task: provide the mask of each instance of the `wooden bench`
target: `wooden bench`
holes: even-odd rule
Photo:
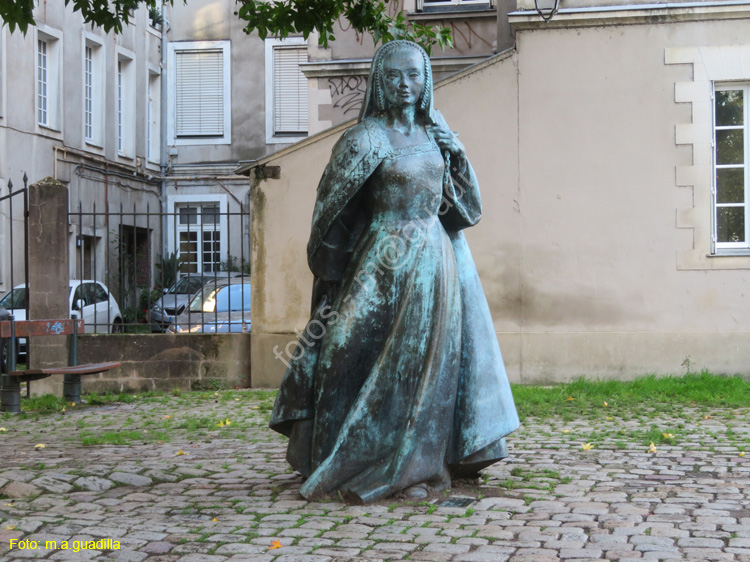
[[[81,403],[81,376],[105,372],[120,366],[120,362],[111,362],[77,365],[77,335],[84,332],[85,326],[82,319],[16,321],[12,319],[0,322],[0,337],[8,342],[6,350],[6,371],[0,377],[0,412],[20,413],[20,382],[29,382],[42,379],[53,375],[64,375],[63,392],[66,402]],[[16,370],[16,352],[19,338],[27,338],[27,350],[28,348],[28,338],[39,336],[63,336],[68,336],[68,366],[37,369]]]

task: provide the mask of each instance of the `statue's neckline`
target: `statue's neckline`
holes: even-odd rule
[[[395,147],[388,134],[388,129],[381,123],[379,119],[374,120],[382,132],[389,145],[390,150],[394,152],[399,151],[406,151],[417,148],[421,148],[434,145],[437,146],[434,140],[425,127],[421,127],[428,139],[424,142],[409,144],[401,146],[396,146]],[[402,134],[405,139],[409,138]]]

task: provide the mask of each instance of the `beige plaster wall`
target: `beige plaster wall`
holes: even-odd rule
[[[647,373],[682,373],[688,367],[730,373],[750,373],[750,306],[745,295],[750,273],[734,260],[709,270],[678,268],[678,256],[694,247],[695,231],[677,226],[677,211],[694,205],[693,189],[676,182],[676,173],[702,157],[676,138],[676,131],[694,121],[691,105],[675,97],[676,85],[693,80],[692,61],[668,60],[667,53],[684,47],[747,44],[747,20],[718,20],[646,25],[561,27],[518,31],[516,53],[494,58],[439,84],[435,102],[464,142],[482,187],[484,217],[467,235],[486,292],[510,376],[517,382],[548,382],[566,380],[579,375],[630,378]],[[315,188],[335,137],[331,132],[275,157],[269,164],[281,166],[281,179],[259,181],[253,189],[255,227],[264,230],[254,247],[255,289],[267,294],[255,294],[253,325],[253,373],[261,371],[268,384],[278,384],[285,366],[273,357],[273,345],[283,346],[306,321],[311,278],[304,257]]]

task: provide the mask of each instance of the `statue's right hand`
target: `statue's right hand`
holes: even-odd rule
[[[315,297],[315,303],[321,304],[323,296],[327,300],[324,302],[330,306],[335,298],[339,284],[333,281],[328,281],[320,278],[316,278],[314,284],[313,290]]]

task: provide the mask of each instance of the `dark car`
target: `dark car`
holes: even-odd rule
[[[239,273],[215,272],[217,273],[190,274],[180,279],[157,300],[152,307],[150,317],[151,332],[164,333],[176,317],[183,313],[187,305],[193,297],[207,282],[239,275]]]
[[[231,332],[242,333],[250,332],[251,326],[251,292],[250,277],[244,276],[212,280],[205,284],[202,288],[193,298],[184,312],[175,319],[173,324],[167,329],[169,333],[227,333]]]

